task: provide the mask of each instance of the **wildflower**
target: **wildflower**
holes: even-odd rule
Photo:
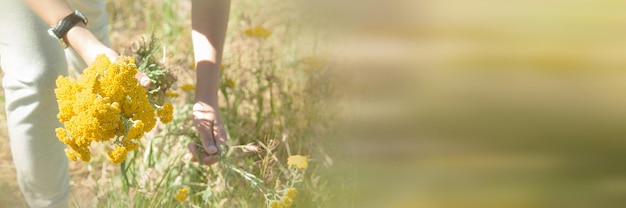
[[[231,89],[235,87],[235,83],[233,79],[229,78],[226,78],[225,82],[226,81],[225,85],[226,83],[226,87],[231,88]]]
[[[193,91],[195,90],[195,86],[192,84],[185,84],[181,86],[180,89],[184,91]]]
[[[75,153],[69,149],[65,149],[64,151],[66,155],[70,160],[75,161],[77,160],[77,157]]]
[[[126,147],[120,146],[116,146],[115,149],[109,152],[108,153],[108,157],[111,162],[118,164],[123,162],[126,158],[127,152],[128,154],[128,150]]]
[[[297,193],[297,189],[293,188],[288,189],[285,193],[284,196],[286,198],[294,199],[296,197]]]
[[[283,195],[279,201],[275,200],[274,200],[269,203],[269,207],[272,208],[288,208],[292,206],[294,198],[296,197],[297,191],[295,188],[291,188],[287,190],[286,190]]]
[[[111,162],[120,163],[125,160],[127,152],[139,149],[138,140],[142,137],[144,132],[150,131],[154,126],[156,122],[154,109],[147,97],[146,90],[140,86],[135,78],[137,68],[132,57],[120,57],[112,63],[106,55],[99,55],[92,65],[82,72],[84,73],[74,80],[67,77],[59,76],[56,81],[57,87],[55,91],[59,108],[58,118],[64,127],[55,129],[58,139],[69,147],[65,151],[68,158],[75,161],[79,159],[83,161],[89,161],[91,157],[89,147],[92,142],[104,142],[109,141],[113,138],[124,138],[120,140],[114,140],[116,148],[108,153]]]
[[[178,93],[171,91],[166,91],[165,94],[167,97],[178,97],[179,95]]]
[[[173,119],[173,106],[169,103],[165,103],[162,107],[157,110],[157,114],[162,123],[168,123],[172,121]]]
[[[139,138],[142,136],[143,136],[144,125],[142,121],[140,120],[134,122],[133,126],[131,126],[128,130],[128,132],[124,138],[124,141],[128,141],[134,139]]]
[[[269,207],[272,208],[281,208],[282,206],[279,201],[272,201],[271,203],[270,201]]]
[[[187,200],[187,196],[188,190],[187,188],[181,188],[183,189],[179,189],[176,195],[174,196],[175,200],[179,201],[180,202],[185,202]]]
[[[252,37],[256,37],[265,38],[269,37],[272,33],[271,31],[267,29],[260,26],[256,26],[258,27],[250,28],[244,31],[245,34]]]
[[[293,200],[290,198],[283,198],[280,203],[281,205],[281,207],[288,208],[292,206],[293,204]]]
[[[293,156],[289,156],[287,163],[288,165],[296,167],[300,169],[306,169],[308,166],[307,158],[303,156],[299,155],[291,155]]]

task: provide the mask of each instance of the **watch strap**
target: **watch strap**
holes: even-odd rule
[[[87,18],[79,12],[81,11],[76,10],[76,11],[70,14],[61,20],[59,22],[54,28],[51,28],[49,32],[53,33],[56,39],[58,39],[60,44],[65,47],[67,47],[67,43],[66,45],[64,38],[68,31],[77,24],[81,22],[82,22],[87,25]]]

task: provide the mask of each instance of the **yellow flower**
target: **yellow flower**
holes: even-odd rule
[[[139,139],[142,135],[143,137],[144,129],[144,125],[142,121],[140,120],[134,122],[133,126],[130,127],[128,131],[128,132],[124,138],[124,141],[128,141],[134,139]]]
[[[184,91],[193,91],[195,90],[195,86],[192,84],[185,84],[181,86],[180,89]]]
[[[179,189],[176,195],[174,196],[175,200],[179,201],[180,202],[185,202],[187,200],[187,196],[188,190],[187,188],[181,188],[183,189]]]
[[[272,201],[271,203],[270,201],[269,207],[272,208],[281,208],[282,206],[279,201]]]
[[[289,156],[287,163],[288,165],[296,167],[300,169],[306,169],[308,166],[307,158],[303,156],[299,155],[291,155],[293,156]]]
[[[297,189],[293,188],[288,189],[285,193],[284,196],[286,198],[294,199],[296,197],[297,193]]]
[[[76,155],[73,151],[69,149],[65,149],[66,156],[70,159],[70,160],[75,161],[77,160],[77,156]]]
[[[281,207],[288,208],[292,206],[293,204],[293,200],[290,198],[283,198],[280,203],[281,205]]]
[[[225,83],[227,87],[232,89],[233,88],[234,88],[236,84],[235,84],[234,80],[230,78],[226,78],[226,83]]]
[[[244,33],[249,36],[256,37],[265,38],[269,37],[272,33],[271,31],[267,29],[260,26],[256,26],[256,27],[245,30]]]
[[[116,146],[116,148],[108,153],[108,157],[110,161],[116,164],[119,164],[123,162],[126,158],[128,151],[126,148],[127,147]]]
[[[171,91],[166,91],[165,94],[167,97],[178,97],[179,95],[178,93]]]
[[[173,106],[169,103],[165,103],[162,107],[157,110],[157,114],[162,123],[168,123],[172,121],[173,119]]]

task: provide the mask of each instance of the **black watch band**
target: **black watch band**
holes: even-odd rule
[[[86,25],[88,21],[86,17],[80,12],[80,11],[76,10],[75,11],[67,16],[61,20],[59,22],[55,27],[49,29],[48,32],[51,36],[58,40],[59,44],[61,44],[65,49],[68,46],[64,38],[68,31],[77,24],[81,22],[82,22]]]

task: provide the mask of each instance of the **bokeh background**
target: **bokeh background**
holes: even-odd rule
[[[625,101],[626,31],[624,27],[626,2],[620,1],[553,0],[543,1],[485,1],[428,0],[424,1],[389,1],[366,8],[353,1],[351,5],[357,7],[348,19],[357,23],[344,28],[348,34],[344,54],[352,65],[346,78],[350,81],[348,94],[355,95],[341,107],[354,110],[349,119],[351,141],[349,145],[354,153],[350,158],[359,163],[355,167],[362,198],[356,199],[374,207],[620,207],[626,204],[624,183],[626,178],[623,162],[625,145],[623,124],[626,118]]]

